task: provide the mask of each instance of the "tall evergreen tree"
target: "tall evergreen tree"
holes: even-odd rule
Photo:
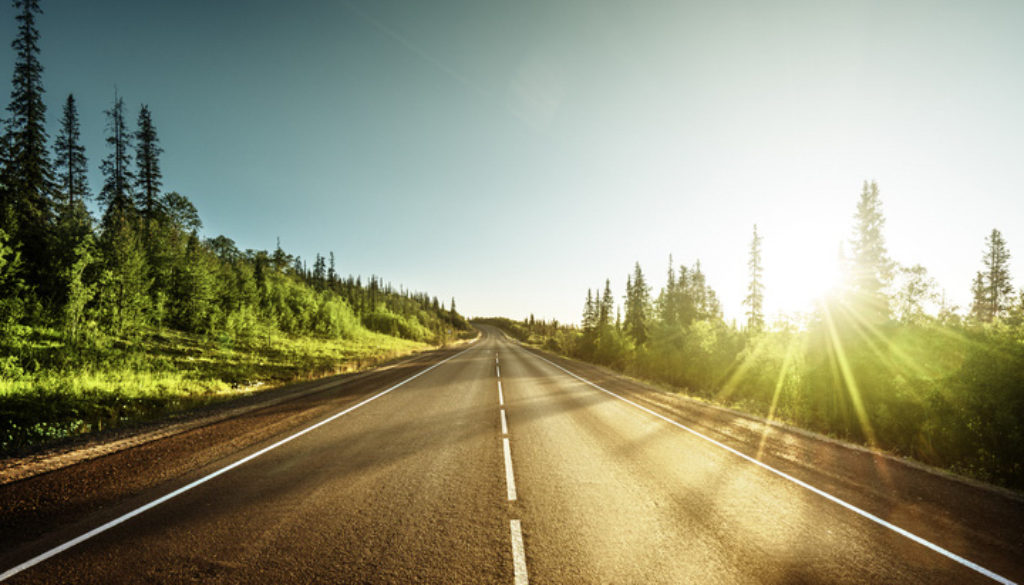
[[[646,281],[639,263],[636,262],[633,274],[627,278],[627,292],[624,325],[626,333],[632,337],[637,346],[644,344],[649,336],[647,328],[650,315],[650,288]]]
[[[137,206],[146,221],[157,219],[160,213],[162,174],[160,168],[159,158],[163,151],[159,144],[156,130],[148,106],[143,104],[140,110],[138,118],[138,126],[135,136],[135,158],[136,162],[135,191],[137,199]]]
[[[987,315],[989,320],[1004,317],[1013,305],[1013,295],[1014,291],[1009,270],[1009,264],[1010,254],[1003,236],[997,229],[993,229],[986,239],[986,252],[983,260],[985,268],[985,279],[987,286],[987,298],[988,304]]]
[[[748,307],[747,315],[748,321],[747,325],[749,330],[755,332],[763,330],[765,324],[763,311],[764,287],[762,280],[763,272],[761,252],[762,237],[758,233],[756,223],[753,228],[753,235],[750,246],[750,253],[748,261],[748,268],[750,280],[748,287],[748,294],[743,303]]]
[[[596,325],[597,317],[597,311],[593,296],[592,290],[588,288],[582,319],[582,327],[584,332],[588,333],[593,330]]]
[[[675,269],[672,255],[670,253],[667,272],[666,284],[659,294],[656,303],[659,320],[666,325],[674,325],[678,323],[678,312],[676,298],[676,290],[677,286]]]
[[[610,279],[606,279],[604,292],[599,301],[597,323],[598,328],[603,329],[612,323],[611,319],[614,308],[614,300],[610,285]]]
[[[137,210],[133,202],[132,193],[133,174],[130,169],[131,161],[130,145],[131,137],[126,127],[123,98],[117,97],[116,92],[113,106],[106,111],[108,135],[106,141],[110,148],[110,152],[101,163],[101,170],[104,176],[104,184],[100,193],[100,202],[106,206],[104,217],[104,227],[108,226],[110,219],[118,215],[134,215]]]
[[[878,187],[874,181],[869,183],[865,180],[857,207],[854,232],[851,242],[852,254],[851,281],[854,305],[861,318],[870,322],[885,321],[889,316],[888,298],[885,291],[891,282],[893,274],[893,264],[888,255],[883,231],[885,220],[882,211]]]
[[[988,299],[989,289],[986,285],[984,273],[978,271],[972,281],[971,294],[972,292],[972,303],[969,317],[975,322],[991,321],[991,314],[990,312],[991,304]]]
[[[64,106],[60,129],[54,144],[54,163],[58,184],[58,193],[63,206],[73,207],[78,203],[84,203],[91,195],[87,180],[87,160],[84,147],[81,143],[79,118],[76,104],[73,94],[69,94]]]
[[[17,12],[18,32],[12,44],[16,57],[12,81],[11,100],[7,108],[11,115],[7,121],[4,139],[5,163],[0,179],[3,203],[0,207],[0,227],[12,235],[14,244],[20,246],[21,257],[28,280],[34,284],[43,284],[43,289],[48,289],[53,280],[49,264],[51,243],[50,230],[54,216],[52,202],[52,171],[47,154],[46,108],[43,102],[42,67],[39,58],[39,34],[36,28],[36,15],[41,13],[38,0],[14,0],[13,5]],[[53,290],[42,290],[44,296]]]

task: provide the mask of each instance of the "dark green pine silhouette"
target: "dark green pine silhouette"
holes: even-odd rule
[[[131,137],[126,128],[123,99],[115,94],[115,99],[111,109],[106,111],[108,135],[106,139],[110,151],[101,164],[104,182],[99,199],[105,207],[103,223],[106,228],[116,216],[134,216],[137,210],[133,201],[132,188],[134,177],[130,169],[131,161]]]
[[[73,207],[88,200],[91,196],[87,178],[87,160],[84,147],[81,143],[79,118],[76,103],[73,95],[69,94],[64,106],[59,131],[54,143],[54,164],[57,183],[57,196],[61,206]]]
[[[3,141],[5,165],[0,176],[2,204],[0,208],[0,228],[7,232],[21,247],[20,252],[27,281],[40,284],[44,295],[52,290],[54,285],[50,266],[51,228],[54,217],[52,201],[52,171],[47,153],[46,108],[43,102],[42,67],[39,58],[39,34],[36,28],[36,15],[41,13],[37,0],[15,0],[13,4],[17,12],[18,32],[12,44],[16,57],[12,81],[11,100],[7,108],[10,113]]]
[[[160,190],[162,186],[162,174],[160,169],[159,158],[163,151],[159,144],[156,128],[153,123],[151,113],[147,105],[142,104],[138,118],[138,126],[135,136],[135,148],[136,170],[135,182],[136,204],[145,221],[158,219],[160,212]]]

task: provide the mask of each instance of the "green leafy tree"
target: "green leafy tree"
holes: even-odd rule
[[[66,340],[73,345],[78,345],[86,338],[87,306],[96,295],[96,285],[87,280],[87,271],[91,269],[96,262],[95,249],[95,243],[92,236],[87,234],[75,248],[73,252],[74,259],[62,274],[66,297],[62,313],[62,330]]]
[[[902,323],[909,324],[918,323],[924,320],[927,314],[926,307],[939,302],[938,286],[934,279],[929,276],[927,270],[924,266],[918,264],[910,267],[901,267],[896,271],[899,283],[895,298],[895,310],[897,319]]]
[[[113,211],[107,217],[107,225],[103,232],[101,241],[103,254],[104,268],[98,286],[100,315],[116,334],[135,334],[146,322],[147,311],[150,304],[148,294],[151,282],[141,235],[136,217],[132,214]]]
[[[857,207],[853,237],[850,242],[852,255],[850,270],[851,301],[860,318],[868,322],[880,322],[889,318],[888,298],[885,291],[892,281],[894,265],[888,255],[883,229],[885,224],[878,187],[874,181],[869,183],[865,180]]]
[[[17,325],[24,313],[24,295],[26,286],[21,276],[21,259],[20,252],[12,245],[11,238],[6,232],[0,229],[0,343],[11,333],[11,327]]]
[[[161,202],[160,191],[162,184],[162,174],[160,168],[159,158],[163,151],[159,144],[157,134],[148,105],[143,104],[139,113],[137,130],[134,136],[136,170],[134,180],[134,186],[137,199],[136,204],[146,222],[157,220],[161,212]]]
[[[124,112],[124,99],[115,95],[114,105],[106,111],[108,135],[106,141],[110,149],[108,156],[103,159],[101,166],[104,182],[99,198],[100,203],[106,207],[103,222],[106,228],[113,219],[120,221],[130,215],[135,215],[137,211],[133,201],[132,190],[134,176],[130,169],[131,161],[131,136],[127,130]]]
[[[748,287],[748,294],[743,303],[748,307],[747,315],[748,319],[747,326],[750,331],[757,332],[764,330],[765,323],[763,309],[764,296],[763,273],[761,250],[762,238],[758,233],[756,223],[753,228],[753,235],[750,246],[748,265],[750,280]]]
[[[183,263],[176,269],[174,291],[172,302],[173,308],[172,313],[175,324],[186,331],[201,332],[208,330],[215,310],[216,290],[217,285],[211,267],[210,258],[194,232],[188,239]],[[304,327],[301,323],[312,315],[312,308],[308,311],[299,311],[295,318],[295,332],[301,332]]]

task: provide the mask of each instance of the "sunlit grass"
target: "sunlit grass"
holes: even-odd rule
[[[364,331],[349,339],[327,339],[273,334],[243,339],[189,335],[181,332],[152,330],[133,340],[109,338],[86,350],[67,350],[53,331],[39,330],[24,351],[40,365],[33,371],[0,377],[0,409],[5,417],[0,427],[0,452],[7,452],[48,440],[130,424],[216,402],[299,379],[362,369],[399,356],[431,347],[426,344]]]

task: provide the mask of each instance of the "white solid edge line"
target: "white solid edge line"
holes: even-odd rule
[[[510,522],[510,526],[514,573],[514,585],[528,585],[528,579],[524,544],[523,540],[520,520],[513,518]]]
[[[501,427],[503,435],[508,435],[508,428],[507,424],[506,413],[504,409],[501,409],[500,413],[501,417]]]
[[[503,444],[505,468],[506,473],[507,495],[508,501],[516,501],[517,495],[512,465],[509,438],[503,438]]]
[[[887,521],[788,474],[764,463],[678,422],[610,391],[584,378],[533,352],[528,353],[546,362],[574,378],[649,414],[711,443],[820,496],[940,554],[997,582],[1007,585],[1018,585],[1015,582]]]
[[[418,377],[474,348],[469,347],[362,401],[348,408],[241,459],[127,513],[62,544],[36,556],[0,574],[1,582],[31,567],[57,555],[165,502],[254,459],[274,449],[314,430],[385,395]]]
[[[499,379],[497,383],[498,385],[498,390],[499,404],[500,406],[504,406],[504,402],[502,388],[501,382]]]

